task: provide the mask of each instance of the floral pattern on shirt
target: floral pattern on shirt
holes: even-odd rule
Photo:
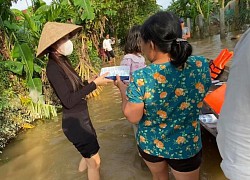
[[[211,84],[211,81],[208,63],[204,57],[198,56],[190,56],[183,69],[178,69],[170,63],[160,64],[152,64],[142,69],[135,71],[132,76],[131,81],[127,90],[127,95],[130,103],[144,103],[144,114],[138,125],[138,129],[136,137],[137,143],[144,152],[155,156],[173,159],[184,159],[192,157],[199,152],[202,146],[199,120],[198,119],[203,100]]]

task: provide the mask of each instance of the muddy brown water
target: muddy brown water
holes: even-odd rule
[[[87,176],[86,172],[82,173],[78,173],[77,168],[81,157],[71,144],[65,137],[61,129],[61,117],[59,113],[59,117],[48,121],[38,121],[37,126],[33,129],[21,133],[15,140],[10,143],[0,156],[0,180],[80,180],[86,180]],[[101,95],[88,101],[89,109],[92,121],[97,133],[99,141],[101,147],[100,154],[102,162],[101,167],[101,180],[152,180],[151,175],[148,169],[138,155],[134,138],[132,126],[123,116],[121,112],[121,103],[119,91],[112,85],[108,85],[101,93]],[[220,167],[221,158],[218,151],[215,138],[210,134],[206,130],[202,129],[203,151],[203,161],[201,167],[201,180],[226,180]],[[194,50],[192,54],[201,55],[213,59],[218,55],[221,49],[226,48],[232,51],[236,43],[228,38],[221,41],[218,35],[201,40],[195,41],[191,41]],[[170,172],[170,180],[174,179]]]

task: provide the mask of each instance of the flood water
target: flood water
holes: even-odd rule
[[[0,180],[63,180],[87,180],[87,176],[86,172],[80,174],[77,170],[80,159],[80,155],[66,138],[61,129],[61,119],[60,114],[58,118],[46,121],[38,121],[36,128],[21,133],[15,140],[10,143],[0,156]],[[139,156],[136,149],[136,143],[134,138],[132,126],[123,116],[121,112],[121,103],[119,91],[112,84],[107,87],[105,87],[100,96],[88,100],[89,109],[92,121],[97,133],[99,141],[101,147],[100,154],[102,162],[101,167],[101,180],[151,180],[151,174]],[[202,130],[203,150],[203,160],[201,168],[201,180],[226,180],[220,168],[220,163],[221,159],[216,144],[215,138],[205,130]],[[198,55],[203,55],[208,58],[214,59],[224,47],[232,51],[236,43],[229,38],[221,41],[218,36],[214,36],[198,41],[191,41],[193,46],[193,54]],[[174,179],[170,173],[170,180]]]

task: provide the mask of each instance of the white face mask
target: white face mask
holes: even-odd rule
[[[71,40],[68,40],[63,43],[59,45],[58,44],[57,50],[59,53],[65,56],[67,56],[71,54],[72,54],[73,50],[73,44]]]

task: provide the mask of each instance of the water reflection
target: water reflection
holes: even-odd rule
[[[61,116],[56,119],[45,123],[41,121],[38,123],[37,127],[19,135],[17,139],[8,145],[0,157],[0,179],[7,180],[24,180],[28,179],[37,180],[70,180],[87,179],[86,173],[78,173],[77,170],[80,159],[80,155],[65,137],[61,129]],[[101,174],[102,180],[151,180],[151,175],[149,171],[138,155],[136,148],[132,127],[122,115],[120,105],[121,101],[119,91],[112,84],[104,89],[100,96],[89,100],[89,107],[90,115],[97,132],[101,148],[100,153],[102,161],[101,168]],[[219,164],[221,160],[214,137],[204,130],[202,134],[203,146],[203,160],[201,168],[201,180],[222,180],[226,179],[221,170]],[[202,55],[211,59],[216,57],[222,48],[227,48],[232,51],[236,42],[229,39],[220,41],[219,36],[214,36],[203,40],[192,42],[194,50],[193,54]]]
[[[190,41],[193,47],[193,54],[198,55],[202,55],[206,57],[207,58],[213,59],[219,54],[222,49],[226,48],[230,50],[231,51],[233,50],[237,42],[237,40],[231,40],[231,35],[229,35],[226,39],[220,40],[220,35],[215,35],[207,38],[206,39],[198,40],[193,41],[193,40]]]

